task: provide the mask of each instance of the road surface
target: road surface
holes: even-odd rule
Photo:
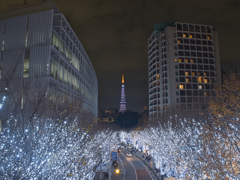
[[[124,172],[120,174],[115,174],[114,172],[111,179],[114,180],[151,180],[151,179],[147,171],[140,161],[136,158],[132,156],[133,157],[127,157],[126,154],[127,150],[122,150],[120,154],[118,154],[118,159],[119,157],[120,161],[121,162],[121,160],[124,167],[125,170],[126,168],[125,174],[124,176]],[[120,168],[122,168],[122,167],[121,163],[120,163]]]

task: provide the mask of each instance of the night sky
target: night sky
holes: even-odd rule
[[[127,109],[140,112],[144,105],[148,105],[148,92],[147,43],[148,37],[153,33],[153,25],[161,21],[184,22],[188,23],[212,25],[219,33],[220,58],[225,71],[239,66],[240,37],[240,0],[127,0],[52,0],[67,19],[73,29],[84,47],[95,69],[98,78],[99,96],[99,109],[119,108],[121,89],[121,75],[123,71],[125,75],[125,88],[127,105]],[[0,12],[4,12],[8,9],[12,8],[16,5],[7,5],[17,2],[19,5],[20,0],[0,0]],[[29,5],[40,1],[38,0],[28,0]]]

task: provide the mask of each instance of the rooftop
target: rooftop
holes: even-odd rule
[[[24,5],[23,4],[20,8],[19,6],[20,9],[15,10],[6,12],[0,14],[0,20],[11,18],[19,16],[27,15],[28,14],[32,14],[38,12],[46,11],[52,9],[54,9],[55,13],[60,13],[60,12],[54,3],[50,2],[51,3],[43,3],[43,4],[27,6],[27,7]]]
[[[160,31],[164,30],[167,26],[174,26],[175,22],[162,22],[158,23],[153,26],[153,30],[156,31]]]

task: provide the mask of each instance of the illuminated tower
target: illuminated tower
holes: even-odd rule
[[[122,112],[126,111],[126,106],[125,95],[124,80],[124,74],[122,74],[122,84],[121,97],[120,108],[119,112],[124,113]]]

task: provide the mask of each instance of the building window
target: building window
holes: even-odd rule
[[[182,97],[180,98],[182,103],[186,102],[185,97]]]
[[[192,38],[193,37],[191,33],[189,36],[189,38]]]
[[[185,78],[184,77],[180,77],[180,82],[185,82]]]
[[[179,62],[182,62],[182,59],[179,59]]]
[[[199,84],[198,89],[202,89],[202,85],[200,85]]]
[[[180,84],[179,87],[180,89],[184,89],[184,85]]]
[[[182,37],[183,36],[181,32],[179,32],[177,33],[178,37]]]
[[[63,68],[60,64],[59,66],[59,81],[62,82],[63,80]]]
[[[204,79],[204,83],[208,83],[208,79]]]
[[[53,78],[57,79],[58,75],[58,63],[51,59],[51,67],[50,74]]]
[[[28,30],[26,33],[25,46],[26,47],[27,47],[28,37]]]
[[[24,67],[23,74],[23,78],[28,78],[29,76],[29,60],[31,59],[27,58],[29,59],[24,59]]]
[[[186,85],[187,89],[192,89],[191,84],[188,84]]]
[[[189,76],[189,72],[185,72],[185,76]]]
[[[196,38],[199,38],[200,40],[201,36],[200,34],[196,34]]]
[[[203,83],[203,78],[199,77],[198,79],[198,83]]]
[[[29,76],[29,69],[30,55],[30,50],[25,50],[25,56],[24,63],[23,74],[23,78],[28,78]]]
[[[177,58],[175,58],[175,62],[178,62]]]
[[[189,82],[189,78],[186,78],[186,82],[188,83]]]

